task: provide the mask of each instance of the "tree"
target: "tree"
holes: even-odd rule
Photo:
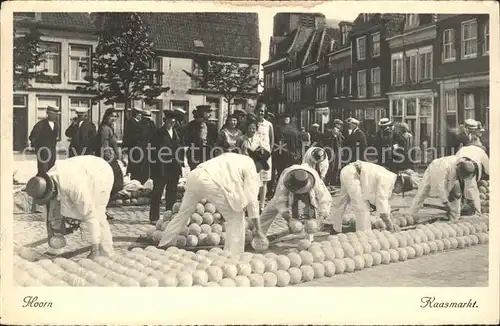
[[[31,85],[31,80],[44,75],[47,70],[45,69],[38,69],[36,68],[46,61],[44,57],[45,51],[41,50],[39,45],[40,41],[41,33],[31,27],[28,32],[22,35],[17,35],[14,29],[13,44],[13,63],[14,67],[13,72],[14,89],[28,89]]]
[[[90,66],[92,73],[85,78],[90,84],[77,88],[80,92],[96,94],[91,101],[96,102],[103,100],[105,104],[125,103],[125,115],[132,100],[143,100],[147,103],[169,89],[156,82],[157,78],[163,75],[163,72],[152,69],[155,56],[147,27],[138,13],[102,13],[98,45],[95,53],[92,57]],[[89,67],[84,67],[84,71],[88,71]]]
[[[247,97],[251,94],[257,94],[258,86],[260,82],[258,72],[254,66],[247,64],[243,64],[231,62],[224,62],[210,61],[205,65],[203,76],[199,76],[185,70],[183,70],[189,77],[196,81],[198,81],[203,89],[214,91],[221,94],[226,102],[230,106],[234,98],[242,96]]]

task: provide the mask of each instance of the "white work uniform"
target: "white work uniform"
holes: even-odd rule
[[[159,243],[160,247],[170,244],[188,222],[191,216],[195,211],[196,205],[203,197],[216,207],[226,221],[226,237],[224,249],[236,254],[244,253],[245,241],[245,224],[244,209],[246,209],[250,218],[258,218],[258,196],[260,185],[260,178],[253,160],[247,156],[235,153],[225,153],[201,164],[188,174],[185,187],[185,191],[178,214],[169,222]]]
[[[416,195],[413,200],[409,212],[410,215],[415,215],[423,205],[426,198],[429,197],[436,197],[440,199],[442,203],[447,203],[450,193],[457,183],[456,167],[461,158],[454,155],[436,159],[431,162],[425,171]],[[450,214],[453,219],[457,219],[460,217],[461,207],[461,199],[456,199],[449,203],[450,205]]]
[[[282,172],[277,184],[275,194],[262,213],[261,218],[261,227],[266,236],[280,233],[284,231],[288,230],[288,222],[281,216],[284,212],[289,211],[295,199],[294,194],[287,189],[284,183],[286,175],[291,171],[300,169],[309,171],[315,178],[315,185],[309,193],[310,205],[317,210],[317,215],[326,217],[329,212],[332,199],[331,195],[323,182],[320,178],[318,174],[314,169],[307,166],[299,165],[292,165]]]
[[[302,166],[307,166],[317,171],[321,179],[324,180],[328,171],[329,165],[328,157],[321,161],[316,163],[316,162],[312,155],[313,151],[317,149],[321,149],[318,147],[312,147],[308,149],[304,155],[302,162]]]
[[[473,201],[475,209],[481,214],[480,195],[478,188],[477,181],[482,179],[483,168],[485,174],[489,175],[489,160],[488,156],[485,151],[481,148],[475,145],[471,145],[462,147],[455,155],[459,157],[465,157],[470,159],[478,165],[478,171],[477,178],[468,178],[464,180],[464,194],[463,194],[465,198]]]
[[[105,254],[110,255],[114,254],[112,236],[109,224],[107,221],[106,210],[114,180],[114,175],[110,164],[100,157],[89,155],[84,155],[56,161],[55,165],[48,171],[48,175],[55,181],[58,193],[55,201],[60,201],[60,214],[65,217],[76,219],[81,221],[80,227],[92,245],[100,244]]]
[[[355,211],[356,221],[356,231],[365,231],[371,229],[371,218],[368,202],[377,206],[377,215],[385,214],[390,217],[391,210],[389,200],[392,194],[397,175],[379,165],[372,163],[360,161],[356,161],[344,167],[340,173],[341,189],[339,195],[333,198],[329,219],[324,223],[332,225],[335,231],[342,232],[342,220],[348,204],[352,204]]]

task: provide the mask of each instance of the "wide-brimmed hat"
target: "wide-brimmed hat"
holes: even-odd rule
[[[142,113],[144,117],[151,117],[152,114],[150,110],[143,110]]]
[[[302,194],[310,192],[313,188],[315,184],[315,178],[313,174],[305,169],[295,169],[288,172],[284,178],[284,184],[287,189],[292,192],[296,194]]]
[[[360,121],[356,119],[351,117],[352,118],[348,118],[346,121],[347,123],[351,123],[357,125],[357,127],[360,123]]]
[[[319,124],[315,123],[314,123],[310,126],[315,127],[320,127]]]
[[[457,175],[463,178],[466,178],[476,173],[476,166],[472,160],[468,158],[462,158],[457,164]]]
[[[139,113],[143,113],[143,109],[138,107],[134,107],[130,110],[133,112]]]
[[[175,108],[173,111],[179,114],[183,114],[182,115],[186,114],[186,111],[180,108]]]
[[[81,115],[86,114],[89,110],[89,108],[83,107],[78,107],[74,109],[76,110],[75,111],[77,115]]]
[[[59,114],[61,113],[59,108],[54,106],[49,106],[51,105],[47,106],[46,110],[47,112],[51,112],[54,113]]]
[[[270,167],[267,161],[270,158],[271,154],[270,152],[266,150],[261,147],[258,147],[257,149],[253,151],[251,150],[247,150],[248,154],[248,156],[252,158],[255,162],[259,162],[262,166],[264,170],[269,170]]]
[[[323,148],[319,148],[319,147],[313,150],[311,154],[313,159],[316,161],[314,162],[320,162],[327,158],[327,156],[326,152]]]
[[[380,127],[385,129],[386,128],[392,127],[393,123],[389,118],[383,118],[379,120],[378,125]]]
[[[212,106],[210,105],[198,105],[197,107],[196,105],[196,110],[201,113],[205,112],[209,112],[212,111]]]
[[[46,174],[42,174],[34,177],[29,180],[24,190],[28,195],[32,197],[35,203],[39,205],[44,205],[48,203],[53,197],[55,190],[56,192],[56,187],[55,183],[51,177]]]
[[[164,115],[163,119],[176,119],[179,115],[180,114],[173,110],[166,110],[164,111]]]
[[[468,129],[478,129],[479,125],[477,121],[473,119],[466,119],[464,123],[464,126]]]

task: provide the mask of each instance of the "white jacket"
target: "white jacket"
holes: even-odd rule
[[[204,169],[214,182],[220,189],[223,193],[232,209],[235,211],[241,211],[249,205],[257,201],[261,181],[254,162],[252,158],[241,154],[233,153],[225,153],[198,165],[197,169]]]
[[[99,157],[91,155],[84,155],[56,161],[55,165],[48,171],[48,175],[54,179],[57,185],[58,195],[61,205],[61,214],[66,217],[77,219],[83,221],[91,219],[105,219],[106,207],[110,197],[111,189],[113,185],[114,179],[113,171],[110,165],[103,159]]]
[[[302,162],[302,166],[307,166],[311,168],[316,170],[316,166],[318,166],[319,174],[322,180],[325,178],[328,171],[329,165],[328,157],[322,161],[318,163],[316,163],[312,155],[312,154],[314,150],[320,148],[318,147],[312,147],[308,149],[304,155]]]
[[[472,160],[477,163],[479,167],[478,176],[478,180],[480,180],[482,176],[482,172],[481,165],[484,169],[484,172],[489,175],[489,160],[488,156],[485,151],[481,148],[472,144],[471,146],[465,146],[460,149],[456,154],[456,156],[461,157],[466,157]]]
[[[351,163],[360,167],[360,181],[363,199],[373,204],[377,207],[377,214],[385,214],[389,215],[391,211],[389,201],[392,195],[397,176],[396,174],[377,164],[361,161],[355,161],[357,162]]]
[[[424,188],[429,186],[429,197],[438,197],[443,203],[448,202],[449,194],[455,184],[457,179],[456,170],[456,165],[460,159],[458,156],[448,156],[436,159],[431,162],[425,171],[422,179],[420,187]]]

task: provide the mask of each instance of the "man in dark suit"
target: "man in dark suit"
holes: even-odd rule
[[[344,166],[357,160],[366,161],[365,153],[367,146],[367,141],[365,133],[359,128],[360,121],[354,118],[348,118],[347,120],[348,128],[348,132],[344,144],[343,157],[345,154],[345,159],[343,159]]]
[[[210,105],[199,105],[193,113],[196,118],[188,123],[186,133],[187,159],[191,170],[193,170],[200,164],[210,159],[211,157],[211,150],[215,145],[218,135],[217,126],[209,121],[210,113],[212,109]]]
[[[282,115],[283,119],[283,124],[280,128],[277,139],[275,140],[276,146],[274,150],[275,152],[277,169],[278,175],[278,180],[283,170],[289,167],[294,164],[299,164],[301,157],[302,144],[298,130],[290,123],[291,119],[291,115],[286,113]]]
[[[46,110],[47,117],[36,123],[31,132],[29,138],[31,145],[35,150],[37,158],[38,175],[44,174],[54,166],[56,159],[57,152],[56,151],[56,146],[59,135],[60,127],[57,121],[57,118],[60,113],[59,108],[48,106]]]
[[[333,128],[329,129],[325,131],[324,142],[324,147],[329,157],[330,164],[325,183],[328,185],[338,185],[338,178],[339,172],[341,165],[341,153],[342,145],[344,141],[343,128],[343,121],[339,119],[334,119],[333,124]]]
[[[92,155],[93,151],[92,152],[93,141],[95,140],[96,132],[96,127],[88,118],[87,111],[88,113],[88,108],[78,108],[75,110],[77,115],[72,121],[72,124],[65,130],[65,135],[71,139],[68,156],[71,157],[81,155]]]
[[[133,108],[131,112],[131,117],[125,122],[123,137],[123,147],[128,154],[128,162],[127,171],[130,175],[132,180],[137,180],[142,183],[145,182],[143,174],[143,166],[147,161],[147,154],[146,150],[147,146],[147,141],[143,137],[143,128],[141,123],[142,115],[142,109],[137,108]]]
[[[157,127],[152,119],[152,115],[151,111],[147,110],[143,110],[142,119],[140,123],[142,130],[142,139],[146,146],[152,143],[152,139],[157,130]],[[147,156],[145,161],[142,165],[140,180],[148,180],[150,177],[150,168],[151,164],[148,160]],[[147,151],[146,153],[145,155],[147,155]]]
[[[182,173],[182,167],[183,163],[179,157],[179,153],[183,145],[181,137],[175,127],[176,121],[174,112],[170,111],[166,111],[163,119],[164,125],[156,131],[152,139],[152,156],[153,161],[151,167],[151,175],[153,182],[153,187],[150,211],[150,222],[155,223],[159,218],[159,214],[161,199],[164,189],[166,194],[165,198],[167,210],[171,209],[177,198],[177,188],[180,177]]]
[[[399,170],[405,170],[401,168],[405,157],[405,141],[399,134],[395,132],[393,122],[387,118],[383,118],[379,121],[378,125],[380,129],[377,133],[375,138],[375,142],[378,158],[378,164],[385,167],[396,174]]]
[[[319,129],[319,124],[315,123],[311,125],[310,134],[311,142],[311,146],[323,147],[323,135]]]

